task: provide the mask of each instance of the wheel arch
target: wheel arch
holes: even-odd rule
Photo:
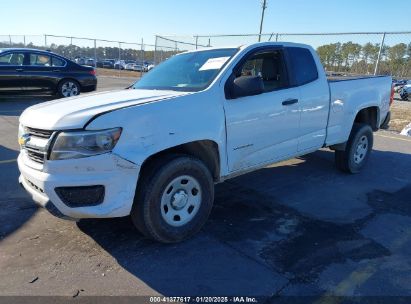
[[[172,147],[165,149],[154,154],[145,159],[141,166],[140,177],[153,161],[166,157],[170,155],[180,154],[192,156],[198,159],[203,162],[208,169],[209,169],[214,181],[217,182],[220,180],[220,174],[221,162],[220,152],[218,144],[214,141],[210,140],[199,140],[182,144]]]
[[[350,133],[349,132],[350,135],[352,131],[355,125],[355,124],[359,124],[362,123],[367,124],[371,127],[373,131],[377,131],[380,127],[380,110],[378,106],[367,106],[357,111],[351,126]],[[347,140],[341,143],[330,145],[330,149],[337,151],[342,151],[346,149],[348,138],[347,139]]]
[[[353,125],[356,123],[364,123],[370,125],[373,131],[377,131],[379,129],[380,117],[380,110],[378,106],[369,106],[359,110],[356,114],[355,119],[354,117]]]

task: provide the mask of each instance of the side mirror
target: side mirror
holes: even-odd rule
[[[251,96],[260,94],[264,92],[264,84],[262,78],[259,76],[241,76],[239,77],[234,79],[231,86],[230,95],[231,99],[248,96]]]

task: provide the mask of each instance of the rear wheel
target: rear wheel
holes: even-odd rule
[[[373,135],[372,130],[370,126],[366,124],[355,123],[352,129],[348,142],[347,142],[345,150],[341,151],[335,151],[335,159],[336,165],[338,169],[344,172],[351,173],[356,173],[360,172],[361,168],[365,165],[369,157],[373,144]]]
[[[67,97],[76,96],[80,94],[81,89],[79,84],[77,81],[70,79],[66,80],[62,80],[59,84],[58,87],[57,92],[60,97]]]
[[[176,155],[164,159],[158,160],[151,164],[143,173],[142,179],[139,183],[131,213],[131,217],[135,225],[142,233],[148,237],[164,243],[169,243],[181,241],[190,237],[200,230],[206,221],[211,211],[214,198],[214,186],[212,177],[207,167],[199,160],[189,156],[180,156]]]

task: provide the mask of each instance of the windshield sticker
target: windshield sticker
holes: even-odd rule
[[[206,61],[200,68],[199,71],[210,70],[216,70],[221,68],[230,57],[219,57],[217,58],[211,58]]]

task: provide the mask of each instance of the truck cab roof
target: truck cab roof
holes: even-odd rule
[[[306,44],[297,43],[291,42],[273,42],[270,41],[266,42],[260,42],[247,44],[237,45],[230,45],[214,47],[205,47],[193,50],[190,50],[183,53],[186,53],[195,52],[207,50],[220,49],[235,48],[241,50],[248,49],[246,48],[251,48],[269,46],[293,47],[298,47],[311,49],[312,47]]]

